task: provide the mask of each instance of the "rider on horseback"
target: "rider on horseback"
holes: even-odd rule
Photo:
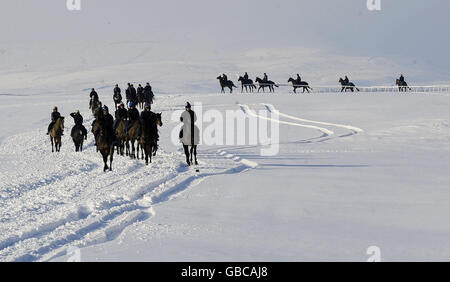
[[[346,74],[344,81],[344,84],[346,85],[350,84],[348,83],[350,82],[348,77],[347,76]]]
[[[123,102],[122,101],[119,105],[118,109],[115,112],[114,130],[116,130],[118,125],[121,120],[126,120],[128,116],[128,112],[126,108],[125,107]]]
[[[128,119],[125,127],[126,133],[131,128],[136,121],[140,121],[139,120],[140,115],[138,110],[136,108],[134,102],[130,102],[129,106],[128,115]]]
[[[402,73],[399,79],[400,84],[401,83],[405,82],[405,80],[403,75]]]
[[[299,84],[300,84],[302,80],[301,79],[300,75],[298,74],[297,73],[296,83]]]
[[[109,114],[109,110],[107,106],[106,105],[102,107],[103,113],[99,113],[98,118],[101,119],[101,123],[105,128],[106,133],[109,137],[110,142],[115,143],[117,143],[117,138],[114,130],[113,129],[113,125],[114,121],[112,116],[113,115]],[[96,142],[98,138],[98,134],[100,133],[100,128],[96,128],[98,129],[94,132],[95,138]]]
[[[113,93],[113,99],[116,104],[120,103],[122,101],[121,90],[118,85],[119,84],[116,84],[114,90],[113,89],[114,93],[113,91],[114,95]]]
[[[153,100],[154,96],[152,91],[152,87],[150,86],[149,82],[147,82],[145,87],[144,90],[144,96],[147,103],[153,103]]]
[[[268,82],[268,77],[266,73],[264,73],[263,78],[263,82],[266,83]]]
[[[249,76],[247,72],[246,71],[243,77],[246,83],[249,79]]]
[[[99,99],[99,97],[97,93],[94,88],[92,88],[89,97],[90,95],[90,102],[89,107],[91,108],[93,100],[94,101],[98,101]]]
[[[159,141],[159,137],[155,121],[156,117],[155,113],[151,111],[151,105],[147,102],[144,107],[144,111],[141,112],[140,121],[141,121],[141,125],[143,125],[138,128],[138,138],[142,136],[142,128],[143,126],[147,126],[153,130],[157,130],[154,133],[156,137],[156,141]]]
[[[53,109],[53,112],[51,114],[51,122],[48,127],[47,135],[49,135],[50,132],[58,119],[59,118],[61,117],[60,112],[59,114],[58,109],[56,105]]]
[[[228,78],[226,74],[224,72],[222,75],[222,80],[225,82],[229,81],[228,80]]]
[[[82,132],[83,135],[86,141],[87,137],[87,131],[83,124],[83,118],[78,109],[75,112],[70,114],[71,117],[73,117],[75,125],[74,126],[71,131],[71,137],[73,137],[76,130],[78,127]]]

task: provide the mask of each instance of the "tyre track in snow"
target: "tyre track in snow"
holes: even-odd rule
[[[63,254],[68,246],[76,246],[83,247],[116,239],[126,227],[149,218],[156,214],[152,206],[171,200],[187,189],[196,185],[207,177],[217,175],[239,173],[253,167],[248,164],[236,162],[218,154],[209,155],[200,153],[202,172],[198,173],[185,167],[182,162],[183,156],[179,153],[160,151],[150,166],[145,166],[142,162],[115,155],[113,166],[113,172],[103,173],[100,154],[95,152],[95,148],[90,144],[83,153],[75,153],[70,138],[63,136],[63,148],[59,154],[49,152],[50,146],[48,138],[40,130],[13,136],[5,140],[0,149],[0,157],[8,162],[13,169],[0,176],[0,195],[2,200],[0,225],[0,260],[27,261],[47,260]]]
[[[311,123],[316,124],[331,126],[341,128],[347,129],[351,131],[351,133],[343,135],[338,136],[340,137],[345,137],[353,135],[364,132],[364,130],[360,128],[354,126],[348,125],[339,124],[326,122],[310,120],[297,117],[283,113],[277,110],[272,104],[268,104],[262,103],[263,106],[270,112],[272,112],[277,111],[278,115],[289,119],[294,120]]]
[[[248,115],[258,118],[282,124],[300,127],[305,128],[312,129],[320,131],[322,135],[316,138],[322,138],[334,135],[334,132],[325,128],[312,125],[309,125],[297,123],[278,120],[263,116],[259,115],[252,111],[248,105],[244,104],[239,104],[240,107],[243,112]]]

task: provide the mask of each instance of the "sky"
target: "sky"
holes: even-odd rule
[[[447,14],[450,9],[450,0],[381,0],[381,11],[368,11],[365,0],[221,0],[166,0],[162,1],[140,0],[81,0],[81,11],[67,11],[65,0],[0,0],[2,7],[0,11],[0,42],[30,42],[37,45],[41,41],[64,40],[109,40],[130,41],[145,40],[163,43],[177,42],[186,46],[200,45],[213,47],[225,53],[238,49],[281,47],[311,47],[335,51],[347,55],[378,56],[393,58],[407,62],[421,62],[434,66],[441,71],[450,73],[450,57],[447,52],[450,48],[450,38],[448,34],[450,19]]]

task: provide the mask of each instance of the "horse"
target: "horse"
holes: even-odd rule
[[[106,172],[109,168],[109,171],[112,171],[112,166],[114,151],[114,147],[112,137],[108,131],[103,123],[103,120],[97,118],[96,127],[98,126],[99,131],[96,144],[97,144],[97,151],[101,151],[100,152],[103,158],[104,166],[104,172]],[[108,157],[108,155],[110,159],[109,166],[107,165]]]
[[[138,95],[137,93],[138,105],[142,110],[144,107],[145,100],[145,96],[142,90]]]
[[[272,81],[264,81],[260,78],[258,76],[255,80],[259,85],[258,92],[258,94],[261,88],[263,89],[263,92],[265,92],[265,87],[267,87],[269,88],[269,92],[274,92],[274,86],[276,87],[280,87],[277,84]]]
[[[125,119],[121,119],[118,123],[116,130],[116,135],[119,143],[117,147],[117,154],[123,156],[124,154],[125,149],[125,145],[127,138],[127,136],[125,132],[125,127],[126,121]]]
[[[396,85],[398,86],[399,90],[399,92],[404,92],[402,91],[406,92],[409,88],[409,90],[412,90],[405,81],[400,81],[400,79],[396,79]]]
[[[84,137],[83,133],[79,127],[76,127],[73,133],[72,139],[74,143],[75,147],[75,152],[82,152],[83,150]]]
[[[350,82],[349,83],[345,83],[345,81],[341,78],[340,77],[339,81],[342,87],[341,91],[342,93],[345,89],[345,92],[347,92],[347,90],[351,90],[351,92],[354,92],[355,88],[358,92],[359,91],[361,90],[357,88],[354,83]]]
[[[243,93],[244,86],[246,91],[248,94],[248,90],[247,87],[249,87],[250,92],[254,92],[252,91],[257,88],[254,84],[252,79],[245,79],[244,77],[240,76],[239,77],[238,81],[242,82],[241,83],[241,93]]]
[[[233,87],[236,88],[237,88],[231,80],[226,80],[225,82],[221,76],[218,76],[217,79],[218,79],[222,90],[221,89],[221,93],[225,93],[225,92],[224,88],[227,87],[230,89],[230,93],[234,92],[233,91]]]
[[[135,122],[127,132],[126,137],[126,142],[125,140],[126,146],[126,153],[127,157],[128,155],[132,158],[136,158],[136,156],[139,160],[139,154],[136,154],[136,150],[135,143],[138,137],[138,127],[140,126],[140,122],[141,121],[137,120]],[[131,152],[130,149],[130,142],[131,144]]]
[[[64,117],[59,117],[52,128],[50,132],[50,137],[52,148],[52,152],[57,151],[55,152],[60,152],[60,150],[62,143],[61,136],[63,135],[64,127]],[[55,146],[55,150],[54,148]]]
[[[90,101],[90,108],[92,112],[92,114],[95,114],[95,110],[97,109],[99,104],[99,100],[94,96]]]
[[[298,81],[294,79],[291,77],[290,79],[289,77],[288,83],[291,81],[294,89],[294,93],[298,93],[296,91],[297,88],[303,88],[303,92],[301,93],[305,93],[305,89],[309,94],[310,91],[308,90],[312,90],[312,89],[307,82],[303,81]]]
[[[138,144],[137,154],[139,155],[139,150],[141,147],[141,154],[142,154],[141,158],[144,159],[144,151],[145,153],[145,161],[147,166],[150,161],[151,164],[151,157],[156,155],[157,147],[158,136],[157,135],[158,131],[157,126],[163,126],[162,119],[162,113],[156,113],[155,118],[152,124],[145,124],[147,123],[142,124],[142,135],[140,141]]]

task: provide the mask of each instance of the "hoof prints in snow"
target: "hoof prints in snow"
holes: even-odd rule
[[[223,174],[239,173],[246,170],[250,166],[216,154],[199,154],[202,171],[198,173],[185,167],[182,161],[183,156],[160,149],[152,164],[146,167],[142,161],[114,155],[113,172],[103,173],[101,155],[90,145],[83,153],[75,153],[72,142],[66,131],[60,153],[51,153],[49,138],[39,130],[10,137],[0,146],[0,157],[3,161],[0,179],[0,196],[2,203],[0,207],[0,260],[9,261],[27,261],[46,260],[64,254],[68,246],[77,246],[81,247],[113,240],[118,237],[126,227],[149,218],[154,214],[153,205],[172,199],[187,189],[201,182],[205,177]],[[87,145],[94,142],[88,139]]]

